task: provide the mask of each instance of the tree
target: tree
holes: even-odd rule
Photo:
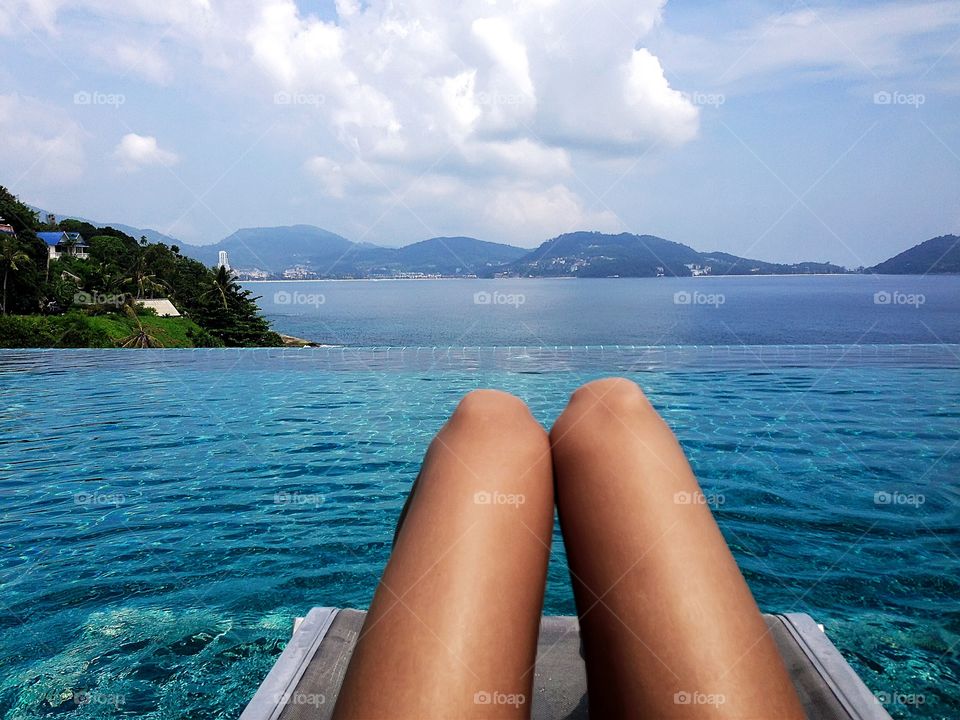
[[[63,317],[85,327],[87,315],[107,312],[125,315],[128,321],[133,317],[135,333],[123,339],[122,344],[136,347],[155,346],[159,344],[138,319],[136,305],[123,309],[114,304],[155,296],[161,292],[170,298],[181,312],[200,326],[190,340],[204,346],[279,346],[283,341],[260,314],[253,294],[241,287],[227,271],[214,269],[183,255],[180,247],[150,242],[144,237],[137,239],[112,227],[97,227],[82,220],[64,219],[57,224],[61,231],[79,233],[89,243],[89,260],[83,261],[66,254],[54,261],[49,261],[49,247],[35,235],[42,226],[35,213],[4,188],[0,186],[0,213],[13,227],[17,237],[7,240],[8,248],[0,248],[0,279],[3,283],[3,313],[28,314],[41,312],[58,314],[78,303],[77,296],[81,291],[89,297],[112,296],[111,301],[93,305],[84,304],[83,312]],[[80,345],[102,342],[102,338],[80,338]]]
[[[143,237],[141,241],[141,245],[137,248],[133,263],[130,269],[130,274],[128,281],[132,283],[136,298],[153,297],[155,291],[165,291],[165,282],[153,271],[156,264],[156,254],[151,252],[154,246],[143,245],[147,238]]]
[[[225,268],[221,267],[216,271],[206,269],[207,274],[206,289],[198,298],[199,302],[192,314],[202,327],[229,346],[282,346],[282,340],[278,334],[270,330],[269,323],[259,315],[259,309],[251,292],[242,288]]]
[[[0,186],[0,213],[13,227],[18,236],[22,237],[24,233],[33,233],[39,228],[39,222],[36,213],[18,199],[4,187]]]
[[[135,323],[136,328],[132,334],[123,338],[118,342],[121,348],[136,348],[140,349],[161,348],[163,347],[162,343],[155,337],[149,334],[142,324],[136,311],[136,307],[132,299],[123,306],[124,314]]]
[[[7,299],[3,305],[7,313],[25,313],[38,311],[41,306],[41,300],[48,247],[35,235],[39,224],[36,213],[18,199],[4,187],[0,186],[0,215],[6,219],[15,231],[18,249],[29,257],[30,262],[17,262],[19,270],[15,271],[8,268]]]
[[[224,266],[220,266],[213,277],[209,287],[204,293],[203,297],[211,297],[218,298],[222,303],[224,309],[228,309],[228,294],[236,292],[237,286],[232,276]]]
[[[28,254],[22,250],[15,237],[4,235],[0,240],[0,265],[3,269],[2,308],[2,314],[7,316],[7,297],[8,277],[11,272],[18,272],[21,267],[31,262]]]

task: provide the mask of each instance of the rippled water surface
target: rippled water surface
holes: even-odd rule
[[[840,275],[834,276],[573,279],[542,279],[264,282],[246,284],[259,299],[262,310],[279,331],[327,344],[411,346],[462,345],[546,345],[563,344],[712,345],[826,343],[960,343],[960,276],[902,276]]]
[[[395,519],[430,438],[465,391],[480,386],[501,387],[522,396],[545,425],[557,417],[569,393],[584,380],[617,371],[635,378],[675,429],[708,495],[717,495],[716,516],[762,608],[811,613],[875,692],[923,699],[922,705],[888,705],[894,717],[960,718],[960,491],[960,347],[788,348],[761,348],[397,350],[78,352],[1,352],[0,364],[0,718],[236,718],[283,647],[293,618],[318,605],[365,607],[387,557]],[[546,613],[574,613],[561,543],[554,542]]]

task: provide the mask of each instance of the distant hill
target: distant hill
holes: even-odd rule
[[[296,265],[303,265],[324,276],[338,276],[349,275],[355,272],[354,253],[366,246],[357,244],[335,233],[310,225],[240,229],[216,244],[200,246],[185,245],[181,247],[183,253],[210,265],[216,264],[220,250],[227,250],[231,267],[246,269],[257,268],[268,272],[277,273]]]
[[[483,274],[521,257],[527,253],[526,249],[459,236],[455,237],[436,237],[399,248],[366,248],[358,254],[358,269],[365,274],[389,275],[401,272],[450,275],[466,275]]]
[[[821,263],[809,261],[791,264],[774,263],[744,258],[721,252],[703,253],[704,263],[712,267],[712,275],[746,275],[769,274],[835,274],[847,272],[846,268],[829,263]]]
[[[152,243],[160,242],[169,245],[178,245],[182,247],[182,243],[175,238],[153,229],[145,228],[139,228],[121,223],[96,221],[74,215],[68,215],[53,213],[58,223],[66,218],[89,223],[97,227],[111,227],[139,240],[143,235]],[[33,206],[28,207],[39,215],[42,222],[51,214],[49,211]]]
[[[960,237],[953,235],[945,235],[925,241],[865,271],[880,274],[933,274],[960,273]]]
[[[824,263],[776,264],[742,258],[725,253],[703,253],[685,245],[654,236],[623,233],[615,235],[593,232],[576,232],[562,235],[545,242],[536,249],[506,266],[509,271],[525,276],[618,277],[646,277],[667,276],[686,277],[696,274],[725,275],[828,273],[844,273],[846,268]]]
[[[178,245],[184,254],[212,266],[217,263],[219,251],[226,250],[233,269],[262,271],[271,276],[279,276],[286,270],[300,265],[315,276],[329,278],[395,277],[406,274],[491,277],[498,274],[532,277],[638,277],[712,275],[830,274],[848,272],[845,268],[827,263],[807,262],[784,264],[739,257],[725,252],[700,252],[686,245],[651,235],[615,234],[582,231],[563,234],[546,241],[533,250],[461,236],[431,238],[396,249],[352,241],[336,233],[311,225],[246,228],[238,230],[216,244],[199,246],[184,244],[160,232],[111,222],[111,226],[134,237],[146,236],[150,241]],[[955,235],[931,240],[873,268],[874,272],[924,272],[935,266],[934,272],[960,272],[960,252]],[[34,208],[42,217],[47,212]]]
[[[177,239],[173,237],[156,230],[148,228],[139,228],[119,223],[107,223],[93,222],[98,226],[110,226],[139,240],[143,235],[152,243],[163,243],[169,245],[177,245],[182,248],[182,243]]]
[[[521,257],[528,250],[466,237],[437,237],[400,248],[389,248],[354,242],[332,232],[310,225],[241,229],[213,246],[182,246],[183,253],[209,264],[216,264],[220,250],[226,250],[232,267],[239,269],[259,269],[275,274],[300,264],[323,277],[393,276],[402,273],[454,275],[469,275],[481,273]]]
[[[612,235],[595,232],[575,232],[559,236],[547,241],[512,264],[511,269],[522,275],[594,277],[624,276],[691,275],[691,270],[685,265],[700,263],[700,254],[687,246],[649,235],[634,235],[625,233]]]

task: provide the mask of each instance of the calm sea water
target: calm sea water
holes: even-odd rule
[[[960,342],[960,276],[790,276],[746,278],[543,280],[465,280],[250,283],[246,286],[260,296],[263,310],[279,331],[321,342],[346,345],[423,346],[635,345],[929,343]]]
[[[760,604],[765,610],[810,612],[875,692],[923,702],[887,706],[895,717],[950,718],[960,717],[960,489],[960,382],[960,346],[891,346],[662,348],[656,349],[573,348],[190,351],[0,351],[0,718],[236,718],[289,638],[291,619],[316,605],[365,607],[388,555],[395,519],[430,438],[464,392],[478,386],[502,387],[523,397],[543,424],[551,423],[576,385],[605,373],[627,374],[639,381],[676,431],[707,493],[717,496],[716,516]],[[574,613],[562,546],[555,539],[545,612]]]

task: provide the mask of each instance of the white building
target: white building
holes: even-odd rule
[[[298,280],[315,279],[318,277],[317,273],[302,265],[298,265],[284,270],[281,276],[285,279],[292,280]]]
[[[220,250],[218,256],[218,267],[222,267],[229,271],[230,269],[228,254],[226,250]]]
[[[148,299],[138,300],[137,304],[147,308],[153,309],[159,317],[178,317],[182,316],[169,299],[163,298],[159,299]]]
[[[268,280],[271,274],[267,272],[258,268],[244,270],[238,269],[234,271],[234,276],[240,280]]]
[[[57,232],[41,232],[37,233],[38,238],[45,242],[48,247],[48,260],[56,260],[65,255],[85,260],[89,258],[89,247],[80,234],[75,232],[55,231]]]

